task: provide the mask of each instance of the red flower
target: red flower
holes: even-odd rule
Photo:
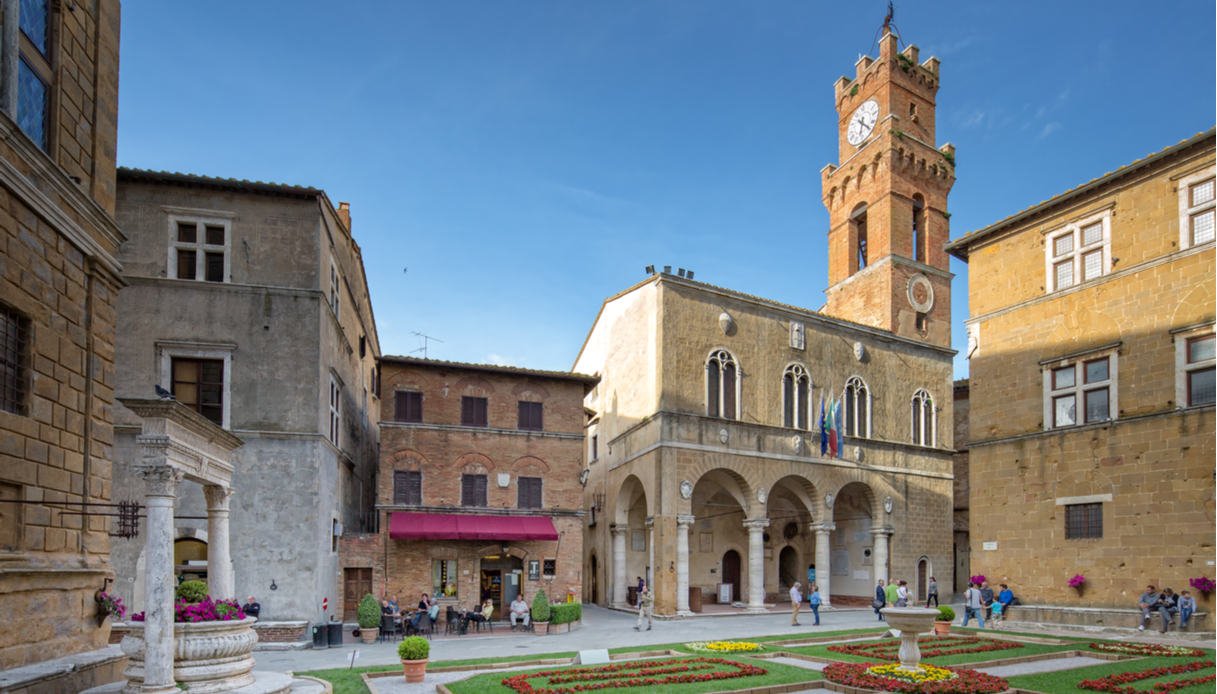
[[[832,663],[823,670],[825,677],[835,683],[858,688],[878,691],[897,692],[903,694],[997,694],[1009,688],[1008,682],[1004,679],[966,669],[953,669],[959,675],[958,679],[931,682],[911,683],[867,673],[868,669],[879,664],[876,663],[840,663]]]
[[[1024,647],[1021,643],[983,639],[972,637],[946,637],[938,638],[919,639],[919,647],[922,647],[921,654],[923,658],[929,658],[959,654],[997,651]],[[870,644],[850,644],[826,647],[830,651],[850,654],[863,657],[876,658],[894,662],[898,660],[899,640],[889,640]],[[980,646],[952,648],[950,646],[971,646],[975,644],[985,644]],[[925,648],[921,644],[939,646],[936,648]]]
[[[1120,686],[1147,679],[1151,679],[1171,674],[1182,674],[1213,667],[1215,661],[1194,661],[1175,666],[1154,668],[1135,672],[1129,672],[1112,675],[1095,680],[1086,680],[1079,683],[1077,688],[1114,694],[1146,694],[1132,687]],[[1205,677],[1154,684],[1151,690],[1167,692],[1180,688],[1214,680],[1214,675]]]
[[[520,694],[568,694],[605,689],[690,683],[764,675],[768,670],[752,665],[721,658],[695,658],[658,661],[616,663],[592,668],[573,668],[526,673],[522,673],[502,680],[502,685]],[[528,680],[546,678],[548,685],[581,682],[590,682],[570,687],[554,687],[534,688]],[[716,666],[726,666],[734,669],[703,673],[693,672],[712,669]]]

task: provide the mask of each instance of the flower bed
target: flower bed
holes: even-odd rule
[[[684,647],[691,651],[723,654],[738,653],[754,653],[763,651],[764,647],[760,643],[731,641],[715,641],[711,642],[693,642],[684,644]]]
[[[921,638],[918,643],[922,658],[929,658],[962,654],[1007,650],[1024,647],[1021,643],[983,639],[973,637]],[[870,657],[894,662],[899,660],[898,653],[900,645],[900,640],[887,640],[869,644],[850,644],[827,646],[829,651],[864,657]]]
[[[1116,674],[1094,680],[1085,680],[1077,684],[1078,688],[1110,694],[1147,694],[1151,692],[1167,692],[1186,687],[1214,681],[1217,677],[1213,675],[1202,677],[1155,683],[1149,690],[1139,690],[1129,686],[1122,686],[1134,682],[1161,677],[1173,674],[1183,674],[1213,667],[1215,661],[1196,661],[1175,666],[1154,668],[1141,671]]]
[[[920,665],[918,670],[914,671],[905,670],[899,663],[869,667],[866,672],[870,675],[889,678],[908,683],[918,683],[944,681],[957,679],[958,675],[950,669],[929,665]]]
[[[897,692],[903,694],[997,694],[1009,689],[1009,683],[1004,679],[971,670],[956,670],[954,679],[929,679],[935,675],[930,674],[919,680],[913,677],[903,679],[871,672],[882,665],[871,663],[832,663],[823,670],[824,676],[832,682],[847,686],[878,691]],[[923,669],[943,670],[943,668],[921,665]]]
[[[1197,648],[1137,643],[1090,643],[1090,648],[1097,651],[1148,657],[1200,657],[1206,655],[1204,651]]]
[[[727,659],[703,658],[660,660],[611,664],[589,668],[572,668],[522,673],[503,679],[501,685],[521,694],[568,694],[605,689],[685,684],[765,675],[769,671],[756,666]],[[530,680],[545,680],[535,687]],[[573,687],[553,686],[573,683]]]

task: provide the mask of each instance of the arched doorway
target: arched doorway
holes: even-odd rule
[[[797,582],[801,583],[798,557],[797,552],[792,546],[786,546],[780,551],[778,564],[779,574],[779,590],[787,592]]]
[[[589,584],[591,604],[599,604],[598,585],[598,561],[594,551],[590,556],[589,568],[590,586]]]
[[[722,583],[732,585],[732,601],[741,601],[742,597],[740,593],[740,576],[741,562],[739,553],[734,550],[729,550],[723,555],[722,564]]]
[[[923,604],[927,599],[928,574],[929,574],[928,560],[923,557],[918,561],[917,570],[917,599],[919,604]]]
[[[509,610],[505,609],[521,593],[523,581],[523,564],[520,558],[510,555],[493,555],[480,558],[480,601],[490,599],[494,606],[493,619],[504,621]]]
[[[187,580],[207,580],[208,543],[195,538],[181,538],[174,541],[174,568],[178,584]]]

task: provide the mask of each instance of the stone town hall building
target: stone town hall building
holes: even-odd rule
[[[658,614],[688,613],[690,587],[712,600],[729,584],[732,598],[759,612],[797,580],[806,586],[811,570],[826,602],[868,601],[878,578],[901,577],[922,597],[930,575],[952,586],[952,352],[950,345],[947,195],[954,181],[954,147],[935,147],[935,97],[939,83],[939,60],[920,61],[915,45],[899,51],[895,34],[881,38],[879,59],[860,58],[855,79],[843,77],[835,84],[841,162],[822,171],[823,200],[831,215],[828,303],[822,311],[806,310],[661,272],[605,301],[573,369],[602,377],[585,402],[593,417],[586,434],[590,472],[585,494],[590,529],[585,542],[584,597],[594,603],[619,605],[627,601],[627,588],[645,573],[654,581]],[[845,410],[845,456],[834,460],[820,454],[818,416],[821,396],[841,397]]]

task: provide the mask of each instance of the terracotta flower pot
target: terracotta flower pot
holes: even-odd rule
[[[367,644],[375,643],[379,633],[379,627],[375,627],[371,628],[361,628],[360,632],[362,643]]]
[[[950,634],[950,628],[952,623],[948,621],[934,621],[934,631],[935,635],[946,636]]]
[[[429,659],[423,659],[419,660],[401,660],[404,669],[405,681],[408,683],[421,683],[424,681],[426,666]]]
[[[548,622],[533,622],[536,636],[546,635],[548,632]]]

